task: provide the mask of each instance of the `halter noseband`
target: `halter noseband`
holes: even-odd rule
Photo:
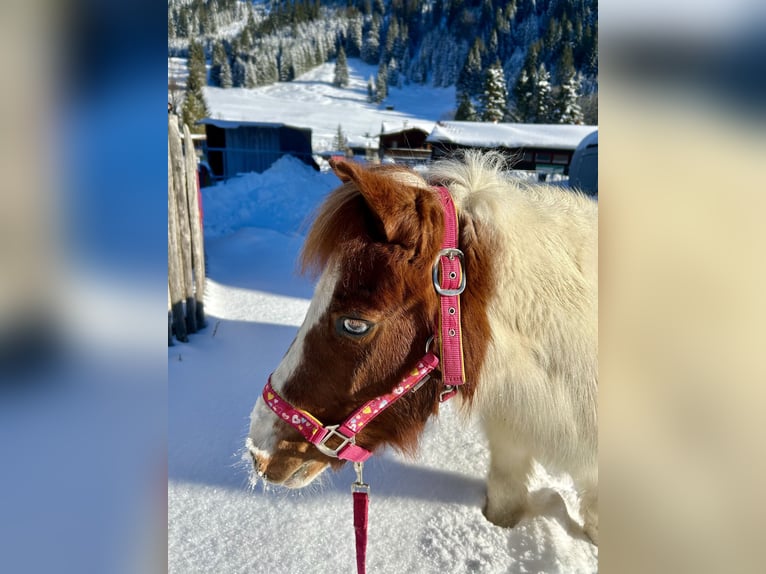
[[[372,453],[356,444],[355,437],[367,424],[408,392],[415,392],[427,381],[431,372],[440,364],[440,359],[426,348],[426,353],[412,370],[388,393],[375,398],[362,405],[341,423],[336,425],[325,425],[309,413],[290,404],[273,389],[270,377],[262,393],[265,402],[278,417],[298,431],[308,442],[316,446],[319,451],[328,456],[358,463],[366,461]],[[440,402],[444,402],[455,395],[459,386],[465,383],[461,329],[459,297],[466,287],[466,276],[463,268],[464,256],[458,245],[458,228],[457,211],[451,196],[445,187],[436,187],[445,215],[445,227],[442,247],[433,266],[433,285],[440,298],[439,326],[437,330],[440,349],[442,378],[445,388],[440,394]],[[332,440],[336,441],[333,447],[327,443]]]

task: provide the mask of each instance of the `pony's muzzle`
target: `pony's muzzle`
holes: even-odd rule
[[[302,488],[314,480],[323,470],[329,466],[327,462],[302,456],[296,456],[295,452],[288,454],[279,450],[272,455],[249,444],[248,449],[252,461],[254,473],[261,479],[272,484],[284,486],[288,488]]]

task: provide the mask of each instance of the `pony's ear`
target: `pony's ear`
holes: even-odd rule
[[[352,167],[349,162],[343,160],[339,160],[334,158],[330,158],[329,163],[333,171],[338,178],[344,183],[350,182],[353,178],[350,174],[351,174]]]
[[[431,198],[431,193],[423,194],[424,190],[429,191],[429,187],[423,178],[410,169],[399,166],[377,166],[366,168],[354,162],[340,160],[331,162],[334,172],[344,183],[353,182],[359,190],[371,212],[380,222],[383,231],[388,242],[411,246],[418,242],[422,230],[423,218],[430,215],[424,205],[430,202],[421,198]],[[433,196],[433,201],[438,207],[438,200]]]

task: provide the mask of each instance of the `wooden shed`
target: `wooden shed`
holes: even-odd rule
[[[567,175],[574,151],[585,136],[596,130],[598,126],[580,126],[574,125],[465,122],[452,121],[438,123],[426,140],[432,146],[432,160],[451,155],[457,150],[468,149],[493,150],[502,152],[509,160],[511,169],[535,171],[541,174],[557,173]]]
[[[397,163],[416,163],[427,162],[431,156],[431,145],[426,141],[434,126],[434,122],[421,122],[407,120],[398,125],[388,122],[382,124],[378,148],[381,161],[392,160]]]
[[[206,135],[206,156],[214,180],[227,179],[241,173],[266,171],[275,161],[285,155],[292,155],[318,170],[319,168],[313,158],[311,141],[312,133],[311,129],[275,123],[223,120],[205,118],[198,123],[205,125]]]

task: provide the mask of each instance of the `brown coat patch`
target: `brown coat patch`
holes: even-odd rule
[[[303,361],[295,374],[285,384],[283,394],[289,402],[312,413],[325,424],[338,424],[364,402],[389,391],[424,355],[426,342],[438,324],[438,299],[431,281],[431,269],[441,246],[444,228],[444,215],[436,193],[415,172],[395,165],[367,169],[344,161],[332,166],[345,183],[329,195],[307,237],[301,260],[303,269],[317,272],[329,265],[339,265],[341,276],[326,314],[305,336]],[[469,402],[475,391],[490,335],[485,309],[492,294],[492,243],[469,217],[461,213],[459,246],[465,254],[468,285],[461,299],[467,384],[461,389]],[[358,435],[357,443],[371,451],[382,444],[390,444],[413,454],[427,418],[438,411],[438,394],[443,388],[437,371],[432,380],[388,409]],[[361,318],[375,323],[373,329],[362,338],[348,337],[336,328],[342,317]],[[297,433],[282,423],[291,439],[300,440]]]

